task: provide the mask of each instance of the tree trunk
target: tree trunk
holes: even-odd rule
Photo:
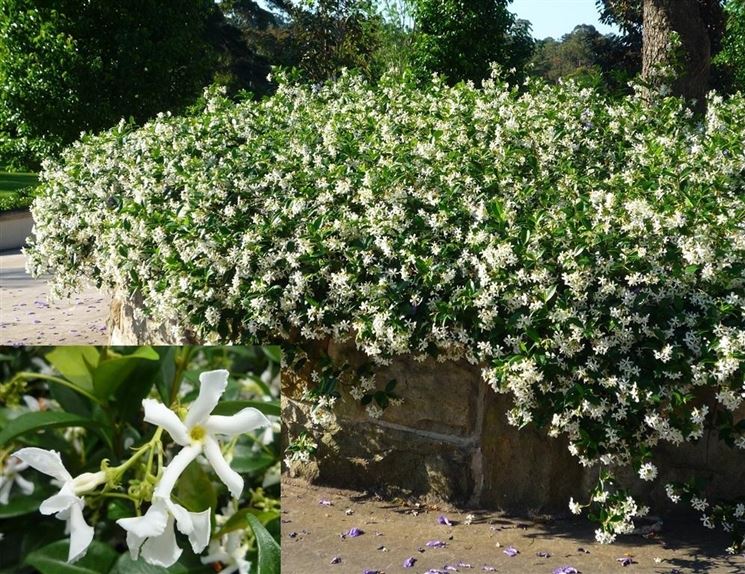
[[[699,111],[704,109],[710,72],[711,54],[711,44],[707,27],[699,0],[643,0],[643,78],[653,86],[668,85],[674,95],[682,96],[687,100],[696,100],[696,107]],[[672,81],[659,72],[663,66],[676,66],[675,51],[670,42],[672,32],[678,33],[680,41],[680,58]]]

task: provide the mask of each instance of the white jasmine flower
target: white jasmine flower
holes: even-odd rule
[[[230,468],[221,451],[217,435],[232,437],[263,427],[270,426],[270,421],[257,409],[248,407],[231,416],[210,415],[227,386],[228,370],[216,370],[201,373],[199,395],[191,405],[182,423],[177,414],[158,401],[151,399],[142,400],[145,413],[144,421],[163,427],[182,448],[167,466],[154,492],[154,497],[169,501],[171,492],[178,478],[190,463],[200,454],[204,454],[220,479],[228,488],[233,497],[239,497],[243,489],[243,478]]]
[[[603,544],[609,544],[613,543],[616,537],[616,534],[612,533],[605,532],[601,529],[595,529],[595,538],[598,543]]]
[[[569,508],[572,513],[573,514],[577,515],[581,514],[582,510],[582,507],[580,503],[574,501],[573,497],[571,497],[569,503]]]
[[[691,506],[696,510],[700,511],[704,511],[709,505],[706,499],[701,499],[697,497],[691,497]]]
[[[180,532],[188,537],[194,553],[201,553],[208,544],[210,535],[210,508],[198,513],[188,511],[182,506],[173,502],[168,498],[154,497],[152,504],[143,516],[119,519],[117,523],[127,531],[127,542],[132,558],[137,559],[141,554],[145,561],[156,566],[169,567],[178,560],[182,552],[176,541],[174,523]]]
[[[655,465],[651,463],[645,463],[640,467],[639,471],[639,475],[642,480],[649,481],[653,480],[657,477],[658,471]]]
[[[18,451],[13,455],[36,470],[53,478],[62,485],[60,491],[42,502],[39,508],[40,512],[45,515],[55,514],[58,519],[66,521],[66,533],[70,533],[70,543],[67,562],[73,562],[83,557],[93,539],[94,529],[86,523],[83,515],[84,501],[80,495],[93,490],[105,482],[105,474],[102,470],[95,473],[85,473],[73,478],[62,463],[59,453],[34,447],[27,447]]]
[[[10,493],[13,485],[17,484],[25,496],[33,493],[34,489],[34,484],[21,476],[20,473],[29,467],[28,463],[22,461],[14,456],[9,456],[6,460],[0,476],[0,505],[7,505],[9,500]]]

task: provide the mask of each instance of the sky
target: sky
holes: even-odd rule
[[[539,40],[550,36],[558,39],[563,35],[572,31],[575,26],[581,24],[591,24],[602,33],[619,32],[617,28],[599,23],[599,14],[595,4],[595,0],[514,0],[509,6],[509,10],[514,13],[521,19],[525,19],[531,22],[533,36]]]

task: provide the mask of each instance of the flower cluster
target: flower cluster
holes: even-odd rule
[[[87,496],[103,495],[121,490],[123,475],[142,458],[149,455],[144,475],[136,483],[153,483],[154,489],[130,489],[125,497],[133,499],[138,510],[137,516],[117,519],[117,523],[127,532],[126,542],[133,558],[142,557],[147,563],[168,568],[177,562],[182,552],[176,542],[175,529],[187,536],[194,552],[199,554],[210,544],[212,508],[193,513],[172,499],[174,487],[187,466],[202,454],[220,480],[226,485],[233,499],[239,498],[243,490],[243,478],[230,467],[221,449],[220,438],[231,439],[259,428],[272,426],[270,422],[258,409],[247,407],[230,416],[211,415],[228,384],[228,372],[223,369],[201,373],[198,396],[189,406],[182,421],[177,413],[155,399],[143,399],[145,421],[159,427],[150,442],[137,449],[129,459],[117,467],[110,467],[104,462],[101,470],[73,477],[65,467],[58,452],[35,447],[25,447],[13,453],[7,460],[0,482],[0,503],[7,503],[9,489],[15,481],[25,493],[33,492],[33,484],[17,474],[30,467],[53,478],[53,483],[60,487],[59,492],[40,503],[39,511],[66,521],[66,530],[70,536],[68,562],[73,562],[83,557],[94,538],[94,527],[87,523],[83,515]],[[154,454],[162,461],[161,433],[164,429],[181,448],[166,465],[161,464],[156,473],[151,472]],[[139,514],[140,504],[151,503],[143,515]],[[233,563],[237,558],[237,548],[233,548]],[[240,564],[241,572],[247,567],[244,559]]]
[[[41,192],[33,207],[36,229],[28,255],[32,272],[53,274],[54,292],[65,293],[88,281],[141,298],[148,316],[211,341],[285,340],[297,342],[354,337],[357,347],[378,362],[403,353],[444,360],[462,358],[484,366],[484,381],[515,401],[508,420],[517,425],[538,424],[569,438],[571,450],[584,465],[634,466],[643,479],[654,480],[653,448],[662,441],[677,444],[701,438],[708,417],[701,396],[711,393],[718,409],[732,414],[742,405],[745,346],[745,96],[711,97],[705,118],[695,118],[680,100],[663,96],[650,106],[638,94],[616,101],[571,83],[551,87],[533,81],[517,90],[494,77],[479,87],[467,84],[450,87],[439,81],[422,90],[405,77],[386,77],[375,87],[350,74],[315,89],[284,83],[273,98],[235,105],[213,93],[201,114],[179,118],[163,115],[138,130],[125,124],[74,145],[43,171]],[[731,443],[745,448],[744,429],[722,416]],[[361,382],[354,392],[361,397],[373,390]]]

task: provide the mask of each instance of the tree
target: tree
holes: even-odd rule
[[[565,35],[559,40],[548,38],[538,41],[531,61],[536,74],[550,81],[554,82],[561,78],[588,79],[600,77],[608,91],[624,93],[627,88],[628,79],[639,71],[640,65],[637,53],[630,49],[628,43],[621,37],[614,34],[602,35],[592,25],[579,25],[570,33]]]
[[[96,131],[114,124],[122,117],[143,121],[164,110],[178,111],[190,104],[212,78],[216,63],[216,52],[207,41],[207,24],[217,9],[212,0],[156,0],[80,2],[76,0],[0,0],[0,163],[33,168],[44,158],[77,139],[81,131]]]
[[[677,68],[677,73],[670,87],[673,93],[698,102],[699,108],[703,105],[705,94],[709,87],[711,59],[720,49],[725,20],[721,0],[596,0],[602,21],[619,25],[633,43],[640,42],[642,54],[642,75],[653,86],[659,86],[670,81],[658,72],[665,68]]]
[[[722,41],[722,48],[715,58],[717,80],[723,88],[729,91],[745,91],[745,0],[729,0],[725,5],[726,19],[726,29]]]
[[[413,65],[422,77],[435,72],[442,74],[451,84],[467,79],[478,83],[489,75],[491,62],[499,64],[507,71],[514,69],[518,78],[533,51],[533,41],[530,35],[529,22],[516,20],[515,15],[508,11],[509,0],[413,0],[413,16],[415,24],[415,36],[413,52]]]

